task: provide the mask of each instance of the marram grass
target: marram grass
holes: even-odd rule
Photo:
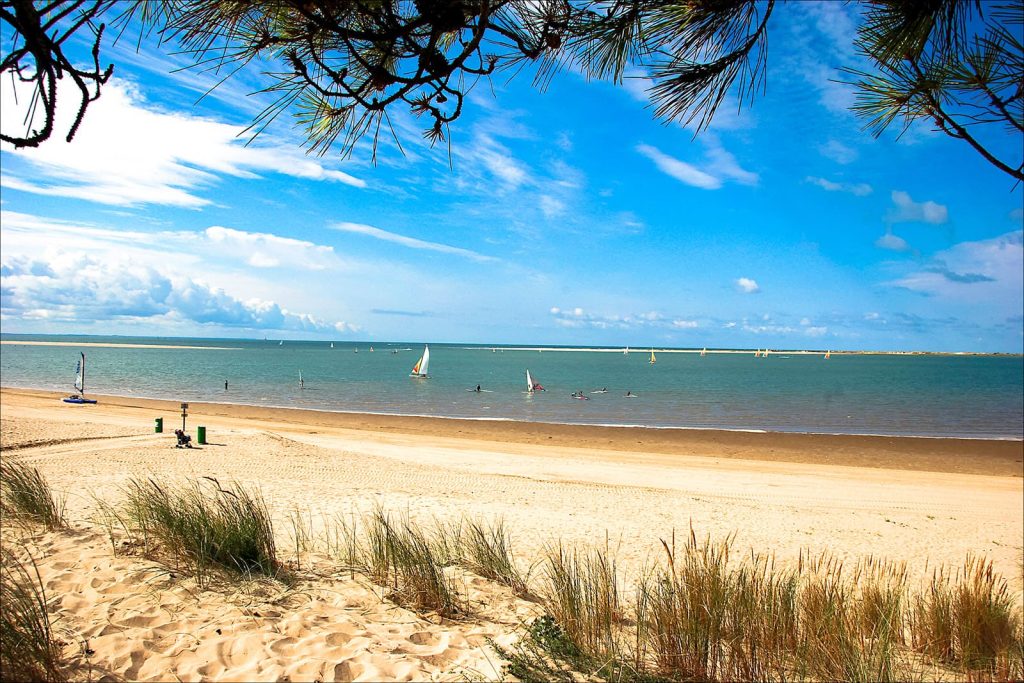
[[[176,559],[182,561],[194,571],[199,581],[203,583],[211,569],[228,570],[246,575],[257,574],[274,577],[280,572],[270,514],[260,494],[235,483],[224,489],[216,479],[205,478],[205,482],[174,488],[150,479],[145,481],[131,480],[127,487],[123,515],[133,532],[139,534],[147,545],[155,541]]]
[[[64,498],[55,496],[46,481],[37,469],[17,462],[6,462],[0,462],[0,509],[5,519],[45,525],[49,529],[67,527]]]
[[[32,561],[28,567],[5,548],[0,554],[0,681],[34,681],[61,682],[66,680],[61,661],[61,647],[54,637],[48,612],[46,596],[38,570]]]

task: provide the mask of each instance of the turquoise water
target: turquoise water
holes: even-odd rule
[[[745,354],[659,353],[656,365],[648,364],[649,352],[544,351],[431,343],[430,379],[420,380],[407,376],[423,349],[422,343],[378,343],[371,354],[367,343],[317,342],[4,335],[5,340],[192,345],[202,349],[118,348],[5,344],[0,349],[0,380],[2,386],[71,391],[79,351],[87,355],[87,393],[344,411],[567,423],[859,434],[1024,438],[1024,361],[1021,357],[865,355],[831,357],[778,353],[764,360]],[[548,391],[531,395],[524,392],[527,368]],[[591,400],[573,400],[569,394],[581,389]],[[479,384],[491,393],[466,391]],[[609,393],[590,393],[605,387]],[[628,390],[638,397],[624,398]]]

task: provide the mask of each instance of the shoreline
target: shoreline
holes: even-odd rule
[[[229,403],[189,402],[189,416],[192,426],[214,419],[246,426],[307,433],[310,427],[327,428],[350,432],[381,432],[404,437],[511,444],[525,448],[552,447],[606,451],[683,459],[696,456],[725,459],[967,474],[1024,478],[1024,441],[1008,439],[856,435],[564,424],[493,419],[473,419],[329,411],[287,407],[281,408]],[[32,408],[86,410],[95,413],[138,417],[152,425],[154,417],[161,417],[171,426],[180,418],[180,403],[172,400],[90,394],[101,402],[91,406],[54,405],[65,393],[0,386],[0,403],[11,400]]]
[[[1024,444],[1024,437],[1001,435],[966,435],[890,434],[871,432],[827,432],[757,428],[753,427],[696,427],[631,423],[579,422],[559,422],[535,421],[493,416],[474,416],[436,415],[421,413],[382,412],[366,410],[353,410],[322,408],[298,408],[284,405],[192,400],[195,404],[231,406],[242,408],[260,408],[268,410],[306,410],[316,413],[339,415],[369,416],[385,418],[419,418],[429,420],[441,420],[491,423],[532,424],[585,429],[632,429],[639,430],[720,433],[739,433],[785,435],[797,435],[811,437],[844,437],[859,438],[945,440],[977,442],[1004,442]],[[132,400],[162,402],[174,405],[178,400],[145,395],[106,394],[98,392],[89,392],[90,396],[102,397],[106,400]],[[34,392],[62,398],[68,393],[48,388],[6,385],[0,385],[2,391]]]

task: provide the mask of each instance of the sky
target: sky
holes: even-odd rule
[[[451,143],[432,146],[420,136],[424,123],[397,109],[390,115],[401,150],[388,133],[381,135],[375,164],[366,141],[350,157],[306,155],[300,133],[283,116],[250,144],[245,129],[268,101],[257,95],[259,73],[240,73],[204,96],[219,77],[186,68],[186,59],[148,41],[105,41],[102,60],[116,69],[70,144],[59,135],[35,150],[0,146],[0,324],[3,332],[191,337],[733,348],[1003,352],[1024,351],[1024,190],[966,145],[922,125],[873,137],[849,109],[855,97],[836,67],[859,64],[850,40],[857,26],[858,5],[802,2],[778,6],[770,21],[765,92],[747,107],[728,100],[706,131],[654,118],[643,70],[632,70],[623,85],[588,79],[564,70],[543,90],[534,87],[530,72],[477,84],[451,131]],[[0,125],[6,133],[19,130],[24,114],[7,81],[0,85]],[[987,130],[988,145],[1018,160],[1024,148],[1020,135]],[[60,110],[65,131],[73,111]]]

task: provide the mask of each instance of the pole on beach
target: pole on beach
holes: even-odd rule
[[[185,432],[186,430],[186,419],[187,415],[188,403],[183,402],[181,403],[182,415],[182,431]]]

